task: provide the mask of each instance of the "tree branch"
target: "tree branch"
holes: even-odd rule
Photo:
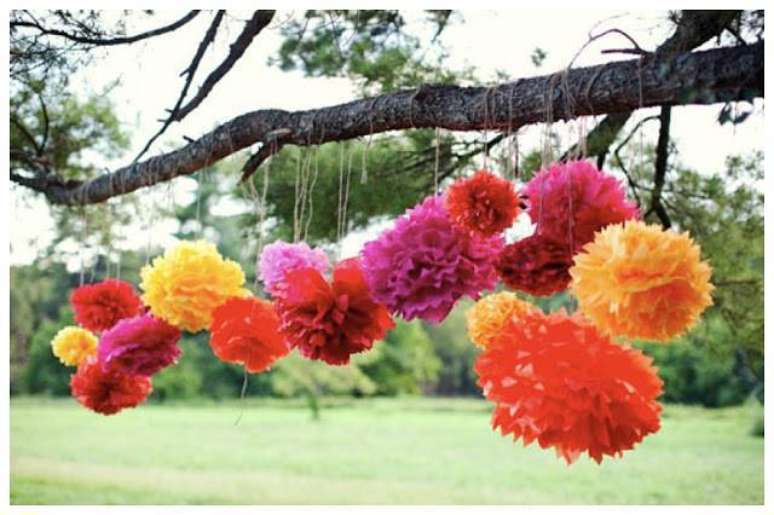
[[[225,14],[225,10],[218,10],[215,15],[203,38],[199,44],[192,60],[188,67],[182,73],[186,78],[184,85],[178,98],[168,117],[164,121],[162,127],[151,137],[143,148],[134,159],[136,163],[150,148],[153,144],[166,130],[171,124],[174,118],[186,96],[195,74],[207,48],[212,44]]]
[[[659,117],[660,125],[656,153],[654,179],[654,187],[651,198],[651,202],[649,210],[645,214],[643,218],[647,216],[650,212],[655,212],[661,222],[663,227],[667,229],[671,226],[671,220],[664,206],[661,201],[661,195],[664,188],[669,150],[670,127],[671,115],[671,106],[662,106]]]
[[[201,10],[193,10],[188,12],[185,16],[170,24],[162,27],[138,34],[130,36],[121,36],[108,38],[83,36],[56,29],[50,29],[43,26],[33,17],[31,21],[15,20],[10,23],[11,28],[23,27],[36,29],[40,35],[61,37],[70,41],[81,44],[99,46],[111,46],[125,44],[131,44],[146,39],[174,31],[181,27],[189,22],[199,14]]]
[[[234,42],[230,46],[229,53],[217,68],[211,72],[202,84],[195,97],[186,104],[169,116],[175,121],[180,121],[198,106],[208,95],[214,87],[230,70],[233,66],[243,55],[254,39],[273,19],[275,11],[259,10],[254,12],[252,17],[247,22],[243,30]]]
[[[727,28],[730,22],[738,16],[741,11],[695,10],[683,10],[679,14],[674,33],[656,49],[655,55],[659,57],[666,57],[689,51],[701,45]],[[597,156],[598,168],[602,168],[610,147],[631,116],[632,111],[608,115],[590,131],[587,137],[587,156]],[[575,143],[560,159],[565,161],[578,154],[579,144]],[[635,48],[628,50],[641,55],[646,54],[628,35]],[[602,53],[608,52],[603,49]]]
[[[75,186],[55,185],[40,189],[52,203],[74,205],[98,203],[113,197],[194,172],[240,150],[257,143],[265,143],[266,136],[278,130],[288,131],[283,144],[310,145],[351,139],[370,134],[402,129],[439,127],[451,130],[515,130],[523,126],[544,121],[547,108],[556,113],[555,120],[566,120],[570,116],[566,109],[567,97],[583,99],[575,105],[572,116],[626,112],[642,107],[669,105],[707,104],[732,100],[741,96],[763,97],[764,42],[746,46],[721,48],[664,58],[657,58],[641,64],[638,59],[569,70],[564,84],[558,84],[551,75],[524,79],[491,87],[460,87],[448,85],[426,85],[416,89],[392,92],[381,96],[309,111],[259,110],[236,117],[182,148],[125,167]],[[488,109],[481,108],[488,99]]]
[[[206,49],[214,40],[219,25],[226,11],[221,9],[216,15],[211,25],[200,44],[191,64],[183,73],[187,75],[186,81],[178,100],[160,129],[148,142],[135,159],[135,163],[146,153],[154,142],[163,134],[173,121],[180,121],[193,111],[208,95],[214,87],[242,56],[249,46],[256,35],[262,31],[270,22],[274,15],[275,11],[255,11],[251,19],[246,24],[242,32],[230,47],[229,53],[219,66],[209,74],[200,87],[196,95],[185,106],[181,105],[186,96],[194,75]]]

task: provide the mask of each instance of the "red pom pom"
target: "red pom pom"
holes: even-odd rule
[[[497,269],[503,281],[508,287],[537,296],[547,296],[566,289],[571,279],[569,269],[572,265],[572,258],[567,247],[546,239],[540,235],[533,235],[506,246],[500,255],[497,265]]]
[[[138,375],[129,375],[116,369],[104,370],[100,363],[94,358],[90,358],[79,365],[76,373],[71,376],[70,386],[72,395],[82,405],[98,413],[105,415],[115,414],[125,408],[135,407],[146,399],[152,391],[152,385],[149,377]]]
[[[92,331],[100,332],[111,328],[120,320],[140,314],[142,306],[142,302],[135,292],[133,286],[128,282],[116,279],[108,279],[95,284],[82,286],[73,291],[70,298],[74,313],[75,321],[83,327]]]
[[[519,203],[516,192],[511,182],[496,176],[485,170],[479,170],[471,178],[458,180],[449,187],[446,198],[446,206],[452,220],[459,226],[469,231],[478,233],[485,236],[490,236],[500,233],[511,226],[519,212]]]
[[[328,284],[319,271],[312,268],[302,268],[289,271],[285,276],[286,288],[278,299],[276,306],[281,320],[281,328],[289,343],[308,358],[322,360],[330,364],[348,364],[351,354],[362,352],[371,348],[375,340],[380,339],[395,325],[386,308],[373,300],[366,283],[358,260],[354,258],[339,263],[334,270],[332,284]]]
[[[562,312],[547,315],[536,312],[527,314],[517,321],[511,321],[478,358],[475,367],[486,398],[497,403],[492,418],[493,429],[499,428],[503,435],[512,434],[515,439],[522,438],[525,446],[536,439],[542,448],[552,447],[570,464],[584,451],[599,463],[604,455],[620,456],[622,451],[631,449],[647,435],[658,431],[661,406],[655,400],[662,392],[662,383],[651,364],[652,360],[638,350],[625,345],[618,345],[579,316],[569,316]]]
[[[257,373],[269,369],[274,362],[288,353],[289,349],[279,331],[279,320],[272,303],[256,298],[231,298],[213,312],[213,321],[210,328],[211,334],[210,345],[215,355],[223,362],[243,364],[248,372]]]

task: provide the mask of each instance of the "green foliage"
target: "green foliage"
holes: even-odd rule
[[[62,179],[83,179],[94,176],[97,172],[97,168],[83,157],[87,151],[96,152],[106,158],[117,157],[129,144],[128,136],[121,128],[109,97],[109,89],[81,100],[65,90],[42,83],[30,82],[22,88],[18,88],[10,98],[10,129],[11,147],[16,151],[11,160],[12,168],[29,169],[28,160],[34,158],[42,160],[45,167],[56,172]],[[19,157],[19,152],[28,157]]]
[[[395,329],[388,333],[383,341],[375,345],[373,350],[359,358],[358,362],[366,375],[375,383],[377,393],[386,395],[409,394],[421,393],[436,380],[441,368],[441,363],[435,352],[431,341],[421,323],[417,321],[407,322],[398,319]]]
[[[480,391],[477,385],[477,377],[473,369],[475,358],[478,352],[475,346],[468,339],[464,312],[472,306],[472,302],[466,299],[459,302],[442,324],[435,326],[425,323],[425,328],[433,344],[434,350],[442,364],[437,383],[433,387],[432,392],[442,395],[480,395]]]
[[[373,381],[353,362],[344,366],[331,366],[323,362],[307,360],[294,353],[276,362],[271,378],[273,391],[277,394],[284,397],[309,396],[316,397],[322,394],[335,395],[352,395],[356,396],[371,395],[375,393],[377,388]]]
[[[464,76],[471,78],[471,71],[454,72],[443,64],[447,56],[437,39],[451,19],[451,11],[427,11],[424,23],[432,28],[435,35],[428,45],[436,51],[434,57],[423,50],[421,39],[407,31],[407,21],[399,11],[389,10],[327,10],[323,11],[307,10],[303,19],[292,19],[282,25],[281,31],[284,38],[277,58],[270,59],[268,63],[277,65],[284,70],[302,69],[308,76],[347,76],[360,83],[363,90],[374,93],[416,86],[422,82],[450,83]]]
[[[286,148],[272,162],[253,176],[256,190],[261,191],[264,172],[270,174],[267,200],[269,204],[269,216],[276,221],[271,237],[293,241],[296,224],[307,242],[336,242],[338,221],[343,218],[343,207],[346,203],[347,231],[365,227],[376,218],[401,214],[431,191],[433,172],[432,161],[419,171],[407,170],[407,157],[414,152],[411,140],[389,137],[379,137],[369,143],[358,141],[335,144],[327,144],[315,149]],[[308,183],[306,201],[300,200],[301,208],[295,201],[302,179]],[[251,228],[257,222],[254,214],[245,218],[244,225]],[[249,198],[243,191],[243,198]]]
[[[61,317],[57,320],[47,320],[42,323],[32,339],[30,343],[29,353],[24,374],[24,391],[31,393],[44,393],[52,395],[69,395],[69,383],[70,375],[74,372],[74,368],[64,366],[53,354],[51,347],[51,340],[61,328],[73,324],[72,315],[68,308],[63,308]]]
[[[709,317],[696,329],[678,341],[668,344],[644,344],[645,352],[654,357],[654,362],[664,383],[664,394],[662,399],[667,402],[677,402],[689,404],[700,404],[707,407],[719,407],[739,404],[749,397],[754,385],[748,383],[736,372],[737,363],[734,354],[720,351],[731,336],[729,327],[718,317]]]

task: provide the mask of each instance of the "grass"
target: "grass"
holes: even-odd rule
[[[298,403],[247,400],[241,421],[234,425],[242,406],[233,402],[190,405],[149,405],[111,417],[96,416],[67,400],[13,399],[11,405],[11,504],[557,504],[761,504],[763,500],[763,439],[749,435],[756,413],[745,407],[716,410],[671,406],[665,409],[662,430],[620,459],[605,460],[601,466],[584,457],[571,467],[535,445],[525,448],[492,432],[488,426],[489,406],[478,400],[384,399],[345,402],[323,408],[321,421],[315,423]]]

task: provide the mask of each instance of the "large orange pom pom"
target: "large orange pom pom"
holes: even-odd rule
[[[256,298],[232,298],[215,310],[211,327],[210,345],[215,355],[223,362],[243,364],[248,372],[257,373],[269,369],[274,362],[288,353],[289,349],[279,331],[279,319],[271,302]]]
[[[510,181],[500,178],[487,170],[479,170],[470,178],[458,180],[449,187],[446,197],[446,206],[452,220],[463,229],[486,236],[492,236],[503,231],[512,225],[519,212],[519,202],[515,189]]]
[[[500,332],[508,321],[514,318],[518,319],[527,313],[537,310],[538,308],[531,304],[521,300],[514,294],[510,292],[501,292],[484,297],[476,302],[474,306],[466,312],[467,329],[471,341],[479,347],[486,348],[489,344]]]
[[[475,368],[486,398],[496,403],[491,423],[504,435],[511,434],[528,445],[536,439],[542,448],[552,447],[570,464],[584,452],[599,463],[604,455],[617,456],[660,428],[659,418],[661,407],[655,400],[662,393],[662,383],[651,364],[652,360],[636,349],[615,343],[578,315],[568,316],[563,311],[547,315],[537,312],[528,313],[519,320],[510,320],[502,331],[478,357]]]
[[[638,221],[610,226],[599,232],[593,242],[587,245],[575,258],[575,264],[570,271],[572,278],[571,288],[578,300],[580,310],[601,329],[611,335],[665,342],[680,335],[695,325],[701,314],[712,302],[711,293],[714,288],[710,283],[711,267],[700,259],[700,250],[687,233],[678,233]]]

